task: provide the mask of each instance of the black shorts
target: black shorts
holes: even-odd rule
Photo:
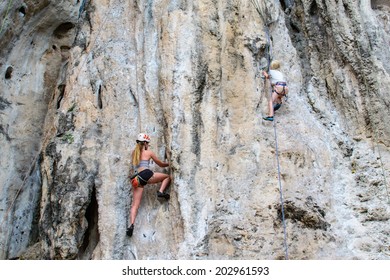
[[[153,171],[152,171],[149,169],[145,169],[138,173],[138,175],[139,181],[142,186],[145,186],[150,178],[154,175]]]

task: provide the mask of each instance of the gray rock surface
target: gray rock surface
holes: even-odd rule
[[[282,209],[285,217],[287,247],[290,259],[390,259],[390,197],[386,179],[390,165],[390,116],[389,112],[390,70],[390,2],[385,0],[291,0],[277,1],[239,0],[159,1],[85,0],[51,1],[13,0],[0,3],[1,28],[0,33],[0,222],[0,259],[284,259],[285,253]],[[167,203],[156,199],[157,185],[146,186],[132,239],[126,236],[132,195],[128,178],[131,152],[138,132],[145,132],[152,136],[152,148],[160,158],[170,162],[170,168],[162,169],[154,164],[153,169],[172,174],[173,181],[169,189],[171,198]],[[260,67],[269,55],[282,62],[282,70],[288,78],[290,98],[275,115],[283,202],[281,207],[273,125],[260,118],[267,113],[268,86],[261,77]]]

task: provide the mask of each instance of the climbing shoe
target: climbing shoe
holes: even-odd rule
[[[127,236],[131,237],[133,233],[134,227],[133,223],[129,228],[128,227],[126,232]]]
[[[164,192],[157,191],[157,197],[160,198],[164,198],[168,200],[170,197],[170,195]]]
[[[274,121],[273,116],[266,116],[268,117],[263,117],[263,119],[269,121],[273,121],[273,119]]]

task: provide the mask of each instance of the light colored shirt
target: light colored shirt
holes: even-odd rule
[[[286,82],[285,78],[282,72],[281,72],[277,70],[270,70],[269,72],[270,78],[271,85],[272,84],[276,84],[278,82]]]
[[[141,167],[145,167],[149,169],[149,160],[141,160],[139,164],[139,165],[136,166],[136,169],[139,169]]]

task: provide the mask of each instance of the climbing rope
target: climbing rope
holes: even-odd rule
[[[275,142],[275,152],[277,164],[278,177],[279,189],[281,208],[282,220],[283,224],[284,238],[285,255],[285,259],[288,260],[288,252],[287,235],[284,206],[283,191],[281,181],[281,175],[279,159],[278,145],[277,136],[277,131],[276,126],[275,115],[274,117],[273,123]]]
[[[279,158],[278,143],[276,124],[275,117],[274,115],[273,126],[274,130],[275,146],[275,153],[277,166],[278,180],[279,191],[280,197],[282,220],[283,225],[284,241],[285,255],[285,259],[288,260],[288,252],[287,235],[285,215],[283,192],[281,181],[281,175]],[[267,58],[267,67],[266,71],[269,72],[270,65],[272,58],[272,49],[269,31],[269,26],[272,22],[268,23],[265,21],[265,17],[264,12],[258,2],[254,0],[250,0],[256,9],[261,18],[261,19],[264,24],[264,31],[266,35],[267,43],[265,50]],[[270,100],[272,100],[272,87],[270,90]],[[267,83],[265,78],[264,81],[264,88],[266,88]]]
[[[259,1],[253,0],[251,0],[251,2],[260,16],[263,23],[265,23],[264,11],[263,12],[262,8],[258,2]],[[269,24],[265,24],[266,26]]]
[[[275,111],[274,114],[274,120],[272,121],[274,130],[275,144],[275,151],[276,163],[278,170],[278,174],[279,194],[280,204],[282,215],[283,230],[284,240],[284,249],[285,259],[288,260],[288,252],[287,237],[286,220],[284,212],[284,206],[283,193],[282,182],[280,172],[279,152],[278,137],[276,126]],[[269,34],[267,32],[268,48],[268,64],[267,68],[269,71],[271,61],[272,51],[271,43]],[[272,87],[270,84],[270,91],[269,89],[270,95],[269,97],[271,101],[272,99]],[[267,82],[265,78],[265,83]]]
[[[3,226],[9,214],[13,208],[19,195],[24,187],[28,179],[36,164],[39,157],[42,152],[43,147],[43,143],[46,143],[49,138],[52,135],[48,134],[41,143],[40,147],[30,166],[29,170],[25,174],[24,178],[20,187],[17,191],[14,198],[5,213],[2,221],[0,225],[0,229]],[[103,22],[99,28],[97,34],[95,38],[92,42],[90,48],[86,50],[86,54],[82,64],[81,65],[78,70],[78,75],[77,73],[76,77],[79,77],[81,70],[86,62],[88,55],[91,51],[96,43],[99,36],[107,20],[108,14],[110,10],[110,3],[109,3]]]

